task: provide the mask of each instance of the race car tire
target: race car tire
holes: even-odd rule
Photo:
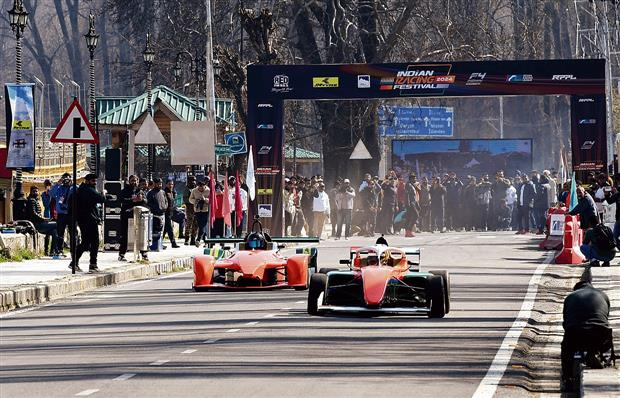
[[[327,274],[329,272],[334,271],[338,271],[338,269],[336,268],[322,268],[317,272],[320,274]]]
[[[442,277],[444,284],[444,291],[445,295],[444,299],[445,305],[445,309],[446,315],[450,310],[451,290],[450,277],[449,272],[444,270],[434,270],[428,271],[434,275],[439,275]]]
[[[309,289],[307,307],[307,311],[309,315],[320,315],[318,308],[318,300],[320,295],[325,292],[327,281],[327,276],[322,273],[318,273],[312,275],[310,282]]]
[[[444,289],[443,278],[439,275],[434,275],[429,278],[427,290],[427,295],[430,300],[431,304],[429,314],[428,313],[429,318],[442,318],[446,315],[445,306],[445,299],[444,301],[445,294]]]

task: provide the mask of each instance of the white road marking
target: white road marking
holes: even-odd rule
[[[203,344],[212,344],[220,340],[219,338],[213,338],[215,339],[210,339],[203,342]]]
[[[136,376],[136,374],[130,373],[125,373],[127,374],[123,374],[113,379],[113,381],[124,381],[129,379],[135,376]]]
[[[234,329],[230,329],[225,332],[227,333],[232,333],[240,331],[242,329],[236,328],[232,328]]]
[[[285,307],[280,309],[283,311],[293,310],[292,309],[292,307]]]
[[[504,338],[501,345],[494,358],[492,363],[485,376],[472,396],[472,398],[492,398],[496,391],[497,387],[503,376],[513,354],[514,348],[518,341],[531,316],[531,312],[534,305],[541,277],[547,266],[554,258],[554,253],[550,253],[544,262],[537,267],[530,280],[528,285],[528,289],[520,310],[510,329]]]
[[[253,326],[259,323],[258,321],[254,321],[252,322],[248,322],[244,325],[249,326]]]
[[[275,314],[271,313],[273,314],[268,314],[263,317],[265,318],[272,318],[276,316],[278,314]]]
[[[88,396],[93,394],[101,390],[97,389],[89,389],[80,392],[75,395],[78,396]]]
[[[494,239],[498,237],[494,235],[493,235],[481,235],[476,237],[479,239]]]
[[[307,302],[303,300],[302,300],[301,301],[297,301],[296,304],[303,304]]]
[[[158,360],[149,364],[152,366],[160,366],[170,361],[168,360]]]
[[[196,349],[190,349],[183,351],[182,354],[191,354],[197,351]]]

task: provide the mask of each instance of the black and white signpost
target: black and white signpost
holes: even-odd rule
[[[71,193],[71,213],[70,246],[72,263],[72,274],[75,274],[77,265],[76,256],[77,241],[76,226],[76,207],[77,177],[77,144],[99,144],[99,137],[89,122],[87,117],[77,98],[74,97],[74,100],[58,125],[51,137],[50,141],[54,143],[69,143],[73,144],[73,185]]]

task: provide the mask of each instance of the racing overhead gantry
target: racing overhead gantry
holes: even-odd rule
[[[571,134],[573,169],[577,171],[605,171],[608,164],[606,134],[605,59],[572,59],[568,60],[539,60],[418,63],[315,65],[252,65],[248,67],[248,112],[247,139],[252,148],[270,149],[254,152],[258,213],[271,234],[282,235],[284,217],[282,197],[282,186],[284,161],[283,104],[284,100],[334,100],[430,97],[520,96],[531,95],[569,95],[571,99]]]

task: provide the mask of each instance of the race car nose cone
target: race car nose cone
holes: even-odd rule
[[[392,275],[392,269],[388,267],[366,267],[361,269],[362,273],[364,296],[365,301],[367,306],[378,306],[383,299],[387,285]]]

